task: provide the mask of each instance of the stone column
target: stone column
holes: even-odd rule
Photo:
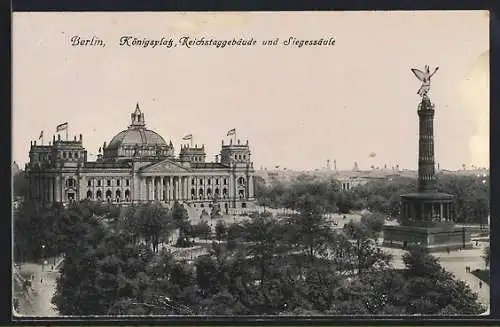
[[[155,177],[151,176],[150,178],[151,188],[151,200],[154,201],[155,199]]]
[[[141,199],[147,202],[149,194],[148,196],[148,194],[149,190],[147,181],[147,177],[143,176],[142,175],[141,188]]]
[[[177,185],[176,180],[176,176],[172,176],[171,179],[171,198],[174,203],[177,199],[176,187]]]
[[[155,194],[154,195],[154,199],[155,201],[160,200],[159,182],[159,179],[156,175],[154,178],[154,190]]]
[[[179,190],[178,194],[179,194],[178,198],[179,200],[183,200],[183,191],[182,176],[179,176],[178,179],[178,190]]]
[[[176,177],[175,178],[175,200],[179,201],[180,199],[180,189],[179,176],[178,176]]]
[[[442,221],[444,217],[444,207],[446,204],[441,203],[440,206],[440,216],[439,221]]]
[[[164,178],[162,175],[160,178],[160,201],[163,202],[164,202]]]
[[[169,176],[168,186],[168,190],[169,202],[173,201],[173,184],[174,186],[173,180],[173,176]]]
[[[145,200],[150,201],[151,201],[151,179],[150,177],[146,177],[147,193],[147,199]]]
[[[185,193],[184,198],[187,200],[191,199],[190,198],[189,188],[188,181],[189,179],[186,175],[184,178],[184,187]]]

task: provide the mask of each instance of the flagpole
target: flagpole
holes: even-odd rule
[[[193,138],[191,135],[190,142],[190,147],[193,148]]]
[[[237,140],[236,130],[235,128],[234,135],[234,144],[236,144]]]
[[[68,141],[68,127],[67,125],[65,131],[66,129],[66,141]]]

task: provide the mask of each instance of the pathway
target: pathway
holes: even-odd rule
[[[50,264],[44,265],[33,263],[23,263],[20,268],[20,272],[24,275],[33,275],[32,283],[30,293],[29,291],[27,301],[21,301],[18,314],[22,316],[39,317],[54,317],[59,315],[55,307],[51,302],[54,293],[56,289],[56,282],[58,274],[58,270],[56,268],[60,262],[60,260],[53,271]]]

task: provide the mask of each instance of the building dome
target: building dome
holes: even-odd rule
[[[112,138],[111,142],[106,147],[106,143],[103,150],[105,159],[123,159],[135,157],[155,157],[160,158],[173,155],[173,145],[168,143],[157,133],[151,130],[146,129],[145,124],[144,115],[139,108],[138,103],[135,110],[131,115],[131,123],[127,129],[122,131]]]
[[[136,144],[140,146],[147,145],[162,145],[166,146],[167,144],[165,140],[161,136],[155,132],[147,129],[129,128],[129,129],[122,131],[112,138],[111,142],[109,144],[106,148],[108,150],[116,150],[125,145],[135,146]]]

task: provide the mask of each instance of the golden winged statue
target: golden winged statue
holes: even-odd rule
[[[411,69],[411,70],[415,75],[422,83],[421,87],[420,88],[417,93],[419,96],[423,97],[427,95],[427,94],[430,90],[430,81],[432,76],[436,73],[439,68],[440,67],[436,67],[432,73],[430,73],[429,65],[425,65],[424,70],[425,71],[422,71],[418,69]]]

